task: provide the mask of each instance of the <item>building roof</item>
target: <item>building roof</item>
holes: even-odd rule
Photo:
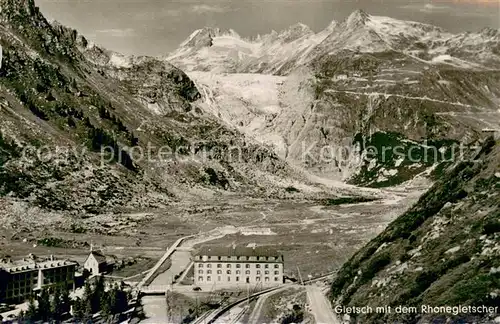
[[[107,261],[106,257],[99,251],[91,251],[89,255],[90,258],[90,255],[94,256],[99,265],[102,264],[106,263]]]
[[[27,258],[20,260],[13,261],[4,259],[0,261],[0,270],[3,270],[9,273],[14,273],[28,271],[32,271],[40,269],[48,269],[60,267],[70,266],[74,265],[75,267],[79,263],[69,260],[58,260],[51,256],[50,258],[42,259],[34,257]]]
[[[249,257],[251,256],[274,257],[281,257],[280,253],[273,249],[268,247],[245,247],[241,246],[231,247],[207,247],[202,247],[195,252],[194,253],[195,256],[245,256]]]

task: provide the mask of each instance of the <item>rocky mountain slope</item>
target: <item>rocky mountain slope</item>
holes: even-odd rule
[[[261,142],[272,146],[281,157],[320,176],[343,180],[356,184],[379,187],[401,183],[423,172],[453,154],[451,146],[461,143],[468,146],[481,137],[482,129],[500,129],[500,80],[499,31],[486,29],[476,33],[450,34],[437,27],[425,24],[369,15],[357,10],[342,22],[333,22],[324,30],[316,34],[302,24],[250,40],[242,38],[233,31],[214,29],[200,29],[165,59],[184,69],[200,90],[204,102],[202,108]],[[373,145],[379,150],[390,144],[393,151],[397,146],[405,153],[402,158],[391,153],[389,159],[381,159],[380,153],[371,157],[362,150]],[[433,159],[422,160],[420,155],[411,158],[407,152],[414,147],[421,153],[427,146],[426,141],[432,141],[433,147],[446,153]],[[348,150],[353,154],[340,154],[341,149]]]
[[[0,43],[2,50],[2,62],[0,73],[0,195],[9,197],[2,200],[2,205],[11,206],[11,202],[19,199],[47,209],[95,213],[112,209],[118,206],[126,208],[159,207],[176,200],[211,195],[216,192],[244,192],[249,195],[286,195],[286,188],[295,182],[303,184],[303,179],[273,152],[243,135],[197,107],[196,101],[200,96],[197,88],[185,73],[167,62],[147,57],[126,57],[91,44],[74,30],[47,22],[32,0],[1,0],[0,5]]]
[[[482,313],[466,310],[454,314],[454,310],[430,312],[421,306],[499,306],[500,300],[500,147],[491,137],[482,143],[482,151],[470,159],[459,162],[447,171],[443,179],[435,184],[410,210],[390,224],[386,230],[357,253],[343,266],[331,287],[331,298],[334,303],[345,307],[358,306],[369,306],[373,308],[373,313],[349,314],[350,321],[360,323],[418,323],[443,322],[447,319],[454,322],[477,323],[491,323],[499,321],[500,313]],[[416,312],[397,313],[396,306],[415,307]],[[377,306],[392,306],[392,312],[375,312]]]

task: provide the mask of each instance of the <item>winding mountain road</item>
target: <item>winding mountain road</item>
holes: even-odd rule
[[[307,286],[307,293],[309,304],[311,308],[311,311],[315,318],[315,322],[318,324],[339,324],[341,323],[337,318],[333,311],[329,301],[320,289],[320,288],[314,285],[309,285],[311,286]]]

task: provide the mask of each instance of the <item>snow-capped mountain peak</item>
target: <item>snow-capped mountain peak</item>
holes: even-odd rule
[[[485,28],[484,28],[479,32],[483,35],[490,37],[499,37],[500,35],[500,29],[495,29],[487,27]]]
[[[298,24],[293,25],[286,29],[280,32],[277,36],[282,42],[287,43],[291,42],[305,36],[310,36],[314,34],[314,33],[307,25],[300,23],[296,23]]]
[[[255,72],[281,74],[286,74],[299,67],[325,55],[331,55],[343,51],[350,51],[358,53],[374,53],[392,51],[399,52],[430,64],[448,64],[449,60],[442,60],[444,54],[454,62],[452,66],[482,67],[490,65],[500,65],[499,49],[500,43],[500,34],[498,30],[488,28],[476,33],[451,34],[438,27],[419,22],[398,20],[388,17],[370,15],[362,10],[357,10],[340,23],[333,21],[323,30],[315,34],[307,25],[299,23],[279,32],[273,31],[265,35],[260,35],[252,39],[241,38],[234,30],[222,30],[218,28],[206,28],[196,31],[174,52],[166,59],[187,70],[213,70],[231,72]]]
[[[360,9],[355,11],[346,19],[346,24],[349,26],[356,26],[363,25],[370,19],[370,15],[368,14],[364,11]]]
[[[237,38],[241,38],[234,30],[230,29],[224,29],[209,27],[204,27],[193,32],[188,38],[188,39],[181,44],[180,47],[189,47],[198,49],[204,47],[209,47],[213,45],[213,38],[223,36],[228,36]]]

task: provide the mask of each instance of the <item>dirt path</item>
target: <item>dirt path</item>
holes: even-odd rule
[[[319,287],[313,285],[307,287],[307,292],[309,304],[317,324],[340,324],[340,322],[335,315],[331,307],[330,303]]]

